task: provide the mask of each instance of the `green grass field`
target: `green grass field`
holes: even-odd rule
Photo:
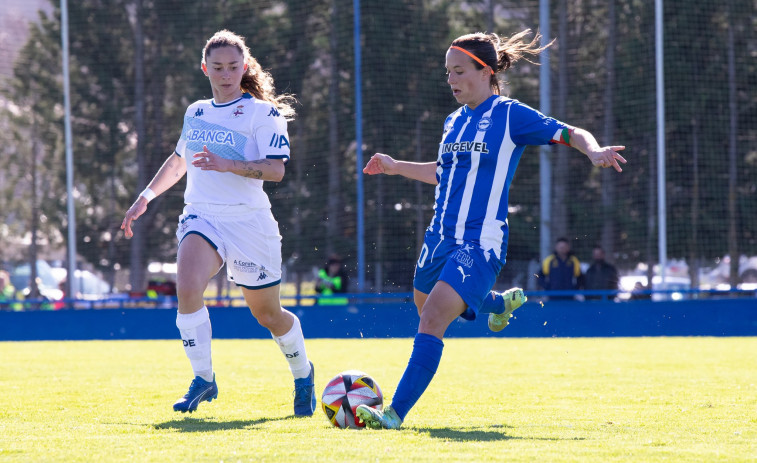
[[[312,418],[293,418],[291,406],[292,380],[286,364],[273,340],[214,340],[214,364],[220,391],[218,401],[204,402],[192,416],[173,413],[171,404],[185,392],[192,377],[180,341],[0,342],[0,462],[37,461],[221,462],[252,461],[290,462],[411,461],[471,461],[679,462],[757,461],[757,338],[671,338],[447,339],[439,373],[399,431],[343,430],[331,427],[320,408]],[[407,362],[412,339],[349,340],[309,339],[307,352],[316,365],[316,384],[319,394],[327,380],[344,369],[361,369],[372,375],[390,398]]]

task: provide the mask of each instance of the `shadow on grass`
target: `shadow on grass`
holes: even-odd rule
[[[154,425],[154,428],[160,430],[175,430],[181,432],[208,432],[248,428],[269,422],[296,419],[292,416],[287,417],[265,418],[250,420],[217,421],[211,418],[203,418],[185,417],[181,419],[177,419]]]
[[[490,426],[486,428],[468,428],[464,429],[460,428],[410,428],[422,434],[427,434],[433,438],[443,439],[464,442],[470,441],[481,442],[493,441],[516,440],[549,441],[565,440],[567,439],[538,437],[509,436],[504,432],[490,430],[492,427],[497,428],[513,428],[510,426],[498,425],[496,426]],[[572,438],[568,440],[576,440]]]

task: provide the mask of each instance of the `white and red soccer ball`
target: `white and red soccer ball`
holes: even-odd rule
[[[362,428],[366,425],[359,421],[355,413],[357,407],[362,404],[381,410],[383,406],[383,395],[381,389],[374,379],[365,373],[357,370],[349,370],[339,374],[329,381],[324,389],[321,401],[323,410],[331,423],[338,428]]]

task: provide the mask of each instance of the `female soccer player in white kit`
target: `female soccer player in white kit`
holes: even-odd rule
[[[420,314],[420,323],[408,365],[398,385],[391,404],[382,411],[361,405],[356,412],[368,427],[397,429],[430,383],[438,367],[443,347],[442,339],[449,324],[458,317],[473,321],[478,313],[489,313],[489,328],[497,332],[507,325],[512,312],[525,301],[522,289],[514,288],[503,293],[491,291],[497,276],[505,262],[508,237],[508,192],[516,168],[525,146],[559,143],[574,147],[588,156],[595,167],[613,167],[620,172],[618,161],[626,162],[617,152],[622,146],[600,147],[591,133],[545,116],[524,104],[500,95],[497,73],[504,71],[525,54],[538,55],[543,49],[538,47],[539,34],[529,43],[523,42],[528,29],[504,41],[494,34],[468,34],[455,39],[446,53],[446,68],[453,97],[463,106],[446,118],[436,162],[422,163],[398,161],[385,154],[377,153],[368,161],[364,173],[398,175],[436,185],[434,212],[415,270],[414,298]]]
[[[210,82],[213,99],[196,101],[187,108],[182,132],[176,148],[126,214],[121,226],[127,238],[134,236],[130,224],[144,213],[150,200],[170,188],[186,173],[185,207],[178,224],[177,283],[178,311],[176,323],[195,376],[186,395],[174,404],[174,411],[193,412],[200,402],[215,399],[218,393],[211,353],[211,325],[203,294],[210,280],[226,262],[228,279],[239,286],[253,315],[261,325],[269,329],[289,364],[295,383],[294,413],[298,416],[312,416],[316,405],[314,386],[314,369],[306,354],[303,335],[298,317],[281,307],[279,295],[281,276],[281,238],[267,195],[263,189],[263,181],[281,182],[290,154],[286,120],[294,115],[290,95],[276,95],[272,78],[250,54],[243,38],[224,29],[212,36],[204,46],[201,67]]]

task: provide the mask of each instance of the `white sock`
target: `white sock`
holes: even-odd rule
[[[292,314],[294,321],[293,325],[289,332],[279,337],[273,336],[287,360],[291,371],[295,379],[304,378],[310,375],[310,365],[306,354],[303,335],[300,322],[297,316]]]
[[[176,324],[180,331],[186,354],[190,361],[195,376],[199,376],[210,383],[214,380],[213,375],[211,351],[211,346],[212,330],[207,307],[203,306],[199,311],[189,314],[177,313]]]

